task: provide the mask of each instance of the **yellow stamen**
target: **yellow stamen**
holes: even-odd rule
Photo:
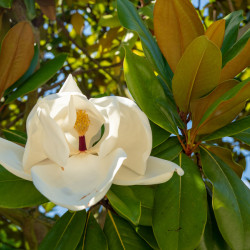
[[[76,121],[74,127],[78,133],[80,137],[81,136],[84,136],[86,133],[89,127],[90,123],[90,121],[87,113],[85,112],[87,111],[81,110],[77,110],[76,112],[77,116]]]

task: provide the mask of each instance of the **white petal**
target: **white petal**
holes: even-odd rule
[[[66,80],[59,92],[59,93],[70,92],[77,92],[82,94],[81,90],[78,87],[71,74],[70,73]]]
[[[64,207],[75,210],[79,210],[95,204],[104,197],[111,185],[114,177],[126,157],[124,151],[120,149],[117,149],[104,158],[89,154],[83,153],[70,157],[67,165],[63,168],[51,162],[47,161],[32,168],[32,176],[34,184],[40,192],[53,202]]]
[[[106,119],[105,128],[106,130],[102,140],[99,143],[100,151],[100,155],[104,155],[114,148],[117,147],[123,148],[127,155],[127,160],[123,163],[130,169],[139,174],[143,175],[146,170],[146,162],[150,154],[152,147],[152,134],[149,122],[146,116],[133,101],[122,97],[102,97],[104,98],[90,99],[96,106]]]
[[[15,175],[21,178],[28,180],[32,180],[31,175],[25,172],[22,166],[22,160],[24,152],[24,148],[16,144],[1,138],[0,139],[0,164],[10,172]]]
[[[32,119],[30,119],[27,128],[28,139],[25,148],[23,163],[24,168],[27,172],[32,166],[41,161],[48,158],[57,163],[61,165],[65,165],[69,156],[69,147],[67,143],[66,139],[62,130],[55,121],[51,118],[50,113],[49,107],[47,102],[40,102],[39,106],[37,107]]]
[[[173,175],[173,173],[176,171],[181,177],[184,173],[184,171],[176,164],[172,162],[158,158],[150,156],[148,159],[147,164],[147,169],[145,175],[139,175],[127,168],[120,168],[120,169],[116,175],[113,182],[114,184],[123,185],[149,185],[163,183],[169,180]]]
[[[43,129],[43,135],[41,139],[42,144],[43,142],[43,147],[46,154],[49,159],[60,165],[65,165],[69,156],[69,148],[67,143],[63,132],[56,122],[50,117],[48,108],[45,106],[38,109],[38,117],[40,121],[42,129]]]

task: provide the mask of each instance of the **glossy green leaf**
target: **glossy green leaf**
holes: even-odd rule
[[[250,191],[246,186],[230,167],[219,158],[202,147],[201,150],[201,159],[203,171],[206,176],[213,184],[213,208],[218,226],[223,237],[232,249],[242,250],[250,248],[250,216],[249,218],[250,210]]]
[[[24,0],[24,4],[25,2],[27,16],[29,19],[30,20],[34,19],[36,17],[36,13],[35,2],[34,0]]]
[[[231,60],[240,53],[247,43],[250,37],[250,30],[248,30],[231,48],[227,51],[223,57],[222,67],[224,67],[228,61],[229,62]]]
[[[152,212],[154,204],[154,194],[155,188],[154,188],[151,186],[132,186],[129,188],[131,188],[137,200],[140,201],[141,209],[141,214],[139,224],[142,225],[147,226],[151,226],[152,224]]]
[[[226,22],[226,26],[224,39],[221,50],[223,55],[229,50],[236,41],[237,39],[239,28],[239,26],[242,20],[244,19],[242,13],[243,15],[243,11],[242,10],[238,10],[229,14],[229,15],[225,17]]]
[[[159,247],[155,238],[154,235],[152,227],[140,226],[136,228],[136,232],[140,235],[141,238],[147,242],[150,246],[151,247],[156,250],[160,249],[159,248]]]
[[[233,137],[240,140],[248,145],[250,145],[250,129],[246,129],[248,130],[245,130],[240,133],[233,135]]]
[[[27,138],[27,134],[24,132],[19,131],[15,130],[4,129],[2,130],[3,134],[7,140],[18,143],[24,145],[26,144]]]
[[[228,100],[232,98],[244,87],[250,82],[250,78],[247,78],[247,79],[242,82],[241,82],[234,87],[232,88],[215,101],[206,111],[203,116],[199,123],[199,126],[212,114],[221,103]]]
[[[68,212],[63,215],[56,223],[43,240],[39,247],[39,250],[57,249],[64,250],[62,249],[69,250],[73,249],[72,250],[76,248],[79,242],[84,229],[86,218],[86,213],[84,209],[83,211],[79,212],[73,212],[75,213]]]
[[[250,116],[248,116],[234,122],[227,125],[216,131],[211,134],[207,135],[206,136],[201,138],[202,140],[207,141],[213,140],[225,137],[226,136],[230,136],[235,135],[245,130],[250,127]]]
[[[123,186],[113,185],[112,186],[111,188],[107,194],[109,201],[116,212],[126,219],[131,221],[134,225],[138,225],[139,223],[141,213],[141,209],[140,202],[135,196],[131,188],[127,186]]]
[[[229,247],[224,240],[218,228],[215,218],[212,208],[212,201],[209,195],[208,198],[208,207],[207,212],[208,210],[207,217],[207,221],[204,233],[201,241],[199,245],[196,249],[199,250],[227,250],[231,249]]]
[[[0,207],[9,208],[16,208],[29,207],[39,205],[44,203],[48,201],[35,187],[31,181],[28,181],[20,178],[12,174],[0,165]]]
[[[146,27],[141,19],[132,3],[127,0],[117,0],[117,6],[118,16],[122,25],[126,28],[132,30],[136,31],[139,35],[142,42],[143,49],[146,56],[149,61],[154,69],[159,73],[164,80],[169,89],[171,89],[171,81],[173,74],[169,66],[163,56],[157,44],[149,30]]]
[[[41,66],[41,68],[34,73],[34,74],[29,77],[27,81],[8,97],[5,103],[7,104],[11,102],[17,98],[30,92],[40,87],[41,86],[54,76],[58,70],[62,67],[67,57],[67,54],[61,53],[63,54],[58,55],[53,59],[49,61],[45,64]]]
[[[169,138],[170,134],[170,133],[158,126],[154,123],[150,121],[150,126],[151,126],[153,142],[152,143],[152,147],[154,148],[161,144]]]
[[[167,182],[158,186],[155,195],[155,202],[153,216],[153,229],[160,249],[195,249],[201,240],[206,222],[207,210],[206,189],[198,168],[196,164],[189,158],[185,154],[181,154],[176,162],[179,166],[183,167],[185,174],[181,177],[176,174]]]
[[[151,120],[159,126],[169,132],[176,134],[178,133],[177,126],[174,121],[170,109],[167,110],[169,116],[167,118],[165,113],[160,109],[162,105],[169,103],[169,101],[165,94],[161,84],[158,80],[151,68],[151,67],[146,58],[135,55],[130,50],[126,49],[126,57],[124,63],[124,71],[127,84],[130,91],[132,95],[135,99],[137,103],[140,107],[146,114],[150,120]]]
[[[107,215],[104,227],[104,232],[106,236],[108,242],[109,250],[142,250],[146,250],[151,249],[149,245],[138,235],[137,234],[133,228],[127,221],[116,215],[111,213],[109,210]]]
[[[13,0],[1,0],[0,3],[0,7],[7,8],[11,8]]]
[[[39,48],[36,44],[34,47],[34,55],[31,62],[29,67],[28,69],[23,76],[19,79],[5,91],[4,96],[6,96],[12,92],[15,89],[22,85],[34,72],[38,62],[39,58]]]
[[[157,147],[152,150],[151,155],[156,157],[168,160],[174,160],[179,154],[182,150],[182,148],[177,138],[178,137],[170,137],[169,139]]]
[[[90,250],[94,249],[101,250],[108,250],[108,247],[106,238],[104,233],[97,222],[92,213],[88,212],[87,215],[86,222],[83,234],[81,239],[76,249],[77,250]]]
[[[213,146],[207,146],[206,148],[212,153],[214,154],[227,164],[239,177],[240,179],[242,176],[242,174],[244,170],[244,167],[236,162],[234,161],[232,151],[228,149],[223,147]]]

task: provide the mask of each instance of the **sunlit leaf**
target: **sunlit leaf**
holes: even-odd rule
[[[204,29],[195,9],[192,4],[189,0],[157,0],[155,5],[154,12],[154,29],[158,44],[162,52],[171,68],[174,73],[178,63],[183,54],[188,46],[195,38],[204,34]]]
[[[222,82],[229,79],[233,79],[233,78],[247,67],[250,65],[250,57],[248,56],[250,53],[250,39],[248,39],[248,41],[244,47],[237,56],[236,56],[224,66],[221,72],[220,79],[219,81]]]
[[[207,94],[217,86],[220,74],[222,60],[220,51],[218,47],[210,41],[208,39],[206,36],[200,36],[194,40],[186,50],[178,64],[173,78],[173,92],[176,103],[180,110],[187,114],[189,110],[190,101],[197,99]]]
[[[212,153],[208,152],[205,148],[201,148],[201,161],[203,170],[206,176],[213,184],[213,208],[218,226],[223,237],[232,249],[242,250],[250,248],[250,219],[249,215],[250,211],[250,191],[242,181],[226,163]]]
[[[214,213],[212,209],[212,202],[210,197],[208,196],[207,222],[206,225],[204,233],[201,241],[199,245],[196,249],[199,250],[225,250],[230,250],[229,246],[227,245],[222,236],[218,228],[215,218]]]
[[[130,91],[132,95],[135,99],[140,108],[146,113],[150,120],[151,120],[159,126],[167,131],[175,134],[178,133],[177,128],[175,117],[178,118],[179,116],[177,112],[176,107],[171,107],[170,101],[165,94],[162,86],[152,70],[150,65],[146,58],[141,57],[134,54],[128,49],[126,49],[126,57],[124,63],[124,71],[127,84]],[[168,108],[166,115],[160,108],[161,104],[166,104]],[[168,117],[165,116],[168,115]]]
[[[34,90],[38,88],[45,83],[56,74],[56,73],[63,65],[68,55],[64,54],[59,54],[53,59],[49,61],[45,64],[41,66],[41,68],[34,73],[27,81],[14,92],[10,95],[6,101],[6,103],[10,103],[11,102],[17,98]]]
[[[181,154],[177,162],[184,170],[185,174],[181,177],[176,174],[167,182],[158,186],[156,190],[153,217],[153,229],[160,248],[164,250],[171,249],[195,249],[199,243],[203,234],[206,222],[207,210],[206,189],[198,168],[191,159],[184,154]]]
[[[130,1],[126,0],[117,0],[117,4],[118,16],[121,23],[125,28],[135,31],[139,34],[140,40],[141,38],[144,53],[150,63],[152,68],[159,74],[164,81],[169,90],[171,89],[171,81],[173,74],[169,66],[166,61],[162,55],[160,50],[155,40],[150,32],[146,27],[136,10],[136,9]]]
[[[1,51],[0,56],[0,76],[1,74],[0,83],[0,97],[2,92],[9,87],[15,82],[26,72],[29,67],[34,54],[34,37],[31,25],[27,22],[20,22],[11,29],[9,31],[5,37],[2,43]]]
[[[200,120],[194,117],[195,124],[200,123],[196,126],[194,126],[194,130],[198,130],[198,134],[208,134],[226,125],[232,121],[236,116],[245,106],[245,102],[249,99],[250,87],[250,79],[248,79],[235,85],[234,80],[230,80],[225,82],[220,85],[209,95],[201,99],[194,102],[193,106],[195,106],[197,111],[199,103],[201,110],[202,117]],[[201,117],[201,114],[195,117]],[[194,113],[199,114],[195,110]]]
[[[208,28],[205,33],[206,36],[220,48],[221,48],[223,42],[225,31],[225,21],[226,20],[222,19],[215,22],[211,25]]]
[[[105,15],[101,17],[98,24],[101,26],[112,28],[119,27],[121,25],[117,14],[115,15],[108,14],[110,15]]]

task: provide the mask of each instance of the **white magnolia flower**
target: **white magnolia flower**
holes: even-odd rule
[[[70,75],[58,94],[53,94],[39,100],[29,115],[27,122],[27,129],[28,139],[25,148],[16,144],[0,138],[0,164],[14,174],[24,179],[32,181],[38,190],[51,201],[72,210],[80,210],[95,204],[104,197],[112,184],[125,185],[142,185],[162,183],[170,179],[175,171],[182,176],[183,170],[172,162],[149,156],[152,148],[152,135],[148,119],[133,101],[120,97],[111,97],[93,98],[89,100],[83,95]],[[102,128],[105,132],[101,135]]]

